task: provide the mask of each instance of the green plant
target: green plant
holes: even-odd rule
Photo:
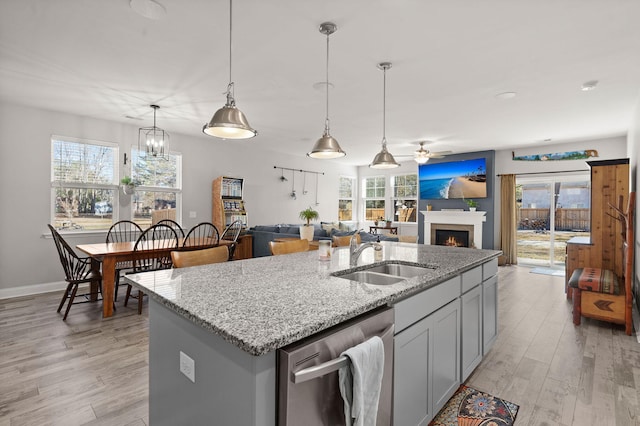
[[[466,199],[465,201],[468,206],[468,207],[473,208],[478,206],[478,204],[475,200],[471,199]]]
[[[308,207],[307,209],[301,211],[299,215],[300,219],[306,220],[306,226],[310,226],[310,221],[313,220],[317,220],[319,217],[319,213],[311,208],[312,207]]]
[[[130,176],[125,176],[120,180],[121,184],[126,185],[134,185],[134,183]]]

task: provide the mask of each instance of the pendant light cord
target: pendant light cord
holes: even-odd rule
[[[326,60],[326,109],[325,130],[325,134],[329,135],[329,38],[330,34],[328,32],[327,37]]]
[[[387,67],[383,67],[383,137],[382,142],[383,148],[386,147],[386,73]]]
[[[230,5],[229,8],[229,70],[229,82],[226,93],[227,97],[227,106],[235,106],[235,101],[234,84],[232,80],[232,26],[233,18],[232,20],[233,12],[233,8],[232,4],[233,0],[229,0]]]

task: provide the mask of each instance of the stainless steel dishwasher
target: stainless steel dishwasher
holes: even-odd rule
[[[360,316],[288,346],[278,350],[277,358],[278,378],[278,426],[289,426],[334,426],[345,425],[343,405],[338,383],[338,369],[350,362],[346,357],[339,355],[345,350],[367,340],[374,336],[380,336],[384,345],[384,370],[377,417],[377,426],[387,426],[391,424],[392,413],[393,357],[393,325],[394,317],[392,308],[380,308],[374,311]]]

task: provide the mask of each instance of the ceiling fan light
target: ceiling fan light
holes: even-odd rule
[[[233,105],[227,104],[215,112],[211,120],[203,126],[203,132],[208,135],[224,139],[247,139],[257,136],[257,131],[250,126],[243,112]]]
[[[319,159],[330,159],[339,158],[345,156],[346,154],[341,148],[338,143],[338,141],[329,134],[325,133],[322,137],[318,139],[312,149],[307,155],[312,158]]]
[[[414,157],[414,161],[419,164],[424,164],[428,162],[430,158],[426,153],[418,153],[418,151],[417,151],[415,156]]]

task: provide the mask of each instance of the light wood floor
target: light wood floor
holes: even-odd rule
[[[564,297],[563,278],[529,273],[529,267],[500,267],[499,320],[500,334],[495,346],[469,379],[466,384],[521,405],[516,425],[573,425],[577,426],[640,425],[640,347],[635,338],[626,336],[620,327],[585,319],[580,327],[574,327],[571,320],[571,307]],[[137,316],[134,305],[125,309],[119,301],[115,316],[103,321],[99,304],[74,305],[65,324],[55,311],[59,302],[58,293],[39,296],[0,300],[0,426],[17,425],[148,425],[148,328],[146,304],[142,316]]]

